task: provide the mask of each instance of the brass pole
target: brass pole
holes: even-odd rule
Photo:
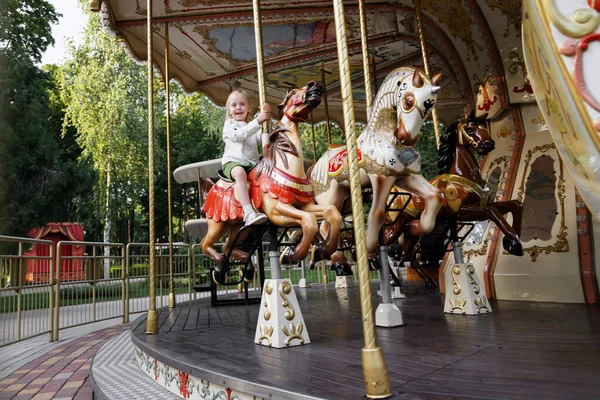
[[[328,141],[328,144],[331,144],[330,119],[329,114],[327,88],[326,81],[325,76],[326,78],[326,72],[323,65],[321,69],[321,75],[322,83],[324,90],[324,94],[322,97],[324,101],[325,112],[326,118],[326,129]]]
[[[317,161],[316,154],[317,150],[315,137],[314,120],[313,113],[312,110],[310,115],[311,121],[311,129],[312,133],[313,151],[313,158],[315,165]]]
[[[365,0],[359,0],[359,13],[360,17],[361,39],[363,61],[365,94],[366,98],[366,107],[367,121],[370,116],[373,105],[373,94],[371,81],[370,60],[368,52],[368,44],[366,20],[365,4]]]
[[[158,323],[156,307],[156,271],[155,248],[155,222],[154,197],[155,193],[154,182],[154,115],[153,108],[154,104],[153,87],[153,47],[152,16],[152,0],[147,0],[147,57],[148,67],[147,71],[148,77],[148,167],[149,189],[149,273],[149,284],[150,288],[149,301],[149,308],[147,317],[146,334],[155,334],[158,330]]]
[[[431,77],[428,56],[427,57],[426,45],[423,28],[422,19],[421,5],[420,0],[414,0],[415,9],[416,11],[417,25],[421,48],[425,72],[430,79]],[[433,121],[436,140],[436,147],[439,148],[440,144],[440,138],[441,134],[440,132],[439,121],[436,107],[434,107],[432,111],[432,117]]]
[[[255,34],[256,55],[259,96],[260,106],[266,102],[266,87],[264,69],[264,58],[262,34],[262,29],[260,9],[260,0],[253,0],[253,10]],[[263,132],[268,132],[270,128],[270,120],[263,122]]]
[[[356,136],[348,54],[344,13],[343,0],[333,0],[338,54],[346,140],[348,148],[348,157],[355,237],[357,251],[361,308],[365,346],[362,350],[363,372],[365,377],[367,398],[386,398],[391,396],[390,386],[387,369],[381,348],[377,347],[375,337],[375,329],[367,254],[365,227],[358,164]]]
[[[167,152],[167,182],[168,186],[167,190],[168,194],[168,219],[169,241],[169,291],[168,304],[169,308],[174,308],[176,305],[176,301],[173,289],[173,236],[172,213],[172,184],[171,161],[171,147],[170,124],[170,99],[169,76],[169,27],[168,22],[165,22],[165,37],[164,35],[165,45],[164,53],[165,59],[165,66],[164,70],[165,82],[166,112],[166,130]]]

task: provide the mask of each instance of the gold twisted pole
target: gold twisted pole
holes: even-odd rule
[[[390,386],[387,369],[381,348],[377,347],[375,339],[375,331],[367,255],[365,227],[361,190],[359,175],[353,103],[350,76],[350,72],[343,4],[343,0],[333,0],[342,97],[346,140],[348,148],[348,156],[355,237],[355,243],[357,250],[361,304],[361,308],[365,346],[362,350],[363,371],[365,378],[367,394],[367,398],[386,398],[391,396]]]
[[[259,98],[260,106],[266,102],[266,87],[264,69],[264,58],[262,34],[262,27],[260,9],[260,0],[253,0],[253,10],[255,34],[256,55]],[[263,132],[268,132],[270,127],[270,120],[268,120],[263,123]]]
[[[167,152],[167,158],[168,210],[169,249],[169,291],[168,304],[170,308],[174,308],[176,305],[176,301],[173,289],[173,237],[172,214],[172,185],[171,162],[171,147],[170,124],[170,99],[169,76],[169,49],[170,45],[169,40],[169,27],[168,22],[165,22],[165,50],[164,48],[165,64],[164,72],[165,78],[166,115],[166,130]]]
[[[326,120],[326,129],[328,141],[328,144],[331,144],[330,120],[329,114],[327,89],[326,80],[326,72],[323,65],[321,69],[321,73],[322,83],[324,89],[324,93],[323,97],[325,110]]]
[[[366,20],[365,4],[365,0],[359,0],[359,10],[361,34],[361,40],[363,61],[364,77],[364,83],[366,99],[366,107],[367,121],[370,116],[373,105],[373,98],[372,83],[370,67],[370,58],[368,52],[368,44]]]
[[[147,317],[146,334],[153,334],[158,332],[158,323],[156,307],[156,263],[154,250],[155,244],[155,223],[154,200],[155,191],[154,184],[154,113],[153,108],[154,104],[153,87],[153,51],[152,12],[152,0],[147,0],[147,51],[148,73],[148,161],[149,193],[149,272],[150,275],[149,280],[150,289],[149,300],[149,308]]]
[[[421,6],[420,0],[414,0],[417,21],[417,25],[421,48],[423,61],[426,75],[431,78],[428,55],[427,57],[426,45],[423,28]],[[434,107],[432,111],[432,117],[433,121],[436,140],[436,147],[439,149],[441,132],[440,133],[439,121],[436,107]]]

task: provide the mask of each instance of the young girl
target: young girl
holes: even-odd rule
[[[245,225],[266,223],[267,219],[266,215],[254,211],[249,197],[247,185],[247,174],[259,160],[259,153],[257,147],[258,142],[262,142],[263,153],[268,143],[268,133],[264,133],[261,139],[261,124],[270,119],[270,105],[266,103],[262,105],[260,114],[253,120],[249,122],[251,107],[247,93],[242,90],[233,90],[229,96],[226,104],[227,116],[223,129],[223,138],[225,142],[225,150],[222,158],[223,172],[227,177],[235,181],[235,192],[243,208]]]

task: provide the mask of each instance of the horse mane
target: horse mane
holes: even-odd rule
[[[457,135],[458,125],[460,121],[456,121],[448,127],[442,135],[440,139],[440,145],[438,149],[438,174],[441,175],[447,173],[451,168],[454,162],[454,154],[456,146],[456,141]]]
[[[298,155],[298,151],[296,147],[289,137],[283,133],[291,130],[282,124],[277,124],[272,128],[274,129],[269,138],[270,145],[269,146],[264,154],[262,159],[255,168],[256,172],[256,178],[260,177],[260,173],[264,173],[270,175],[275,165],[276,156],[279,155],[285,167],[288,168],[288,164],[287,153],[297,157]]]

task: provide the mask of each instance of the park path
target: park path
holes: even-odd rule
[[[91,400],[93,396],[89,376],[92,358],[105,342],[129,328],[129,324],[122,324],[120,318],[69,329],[62,332],[61,341],[54,343],[48,343],[47,335],[23,341],[0,349],[0,399],[26,400],[30,399],[41,400],[51,399],[60,400]]]

